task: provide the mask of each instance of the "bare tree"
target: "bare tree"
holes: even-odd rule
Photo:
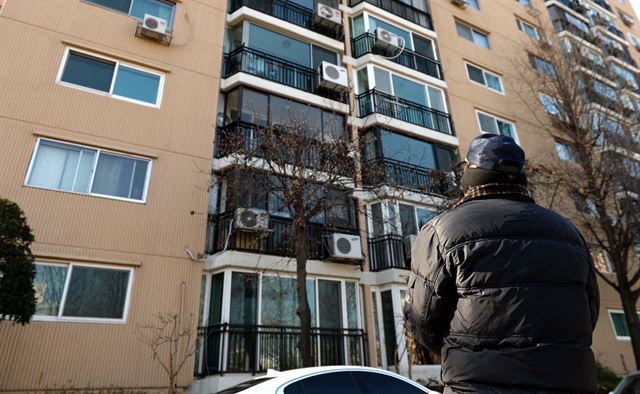
[[[638,202],[640,167],[640,147],[638,113],[640,101],[633,91],[639,89],[633,73],[626,73],[624,64],[632,61],[629,54],[608,40],[561,19],[553,20],[553,26],[542,26],[538,31],[539,38],[532,41],[524,55],[513,59],[515,74],[511,82],[531,116],[535,127],[547,134],[549,143],[555,143],[562,160],[550,157],[533,159],[528,165],[537,200],[545,200],[549,206],[559,206],[582,230],[588,243],[597,251],[604,251],[615,274],[599,272],[601,279],[618,292],[623,307],[636,362],[636,368],[640,368],[640,322],[635,309],[640,295],[640,269],[635,249],[640,242],[639,231],[640,208]],[[567,30],[574,33],[557,41],[555,31]]]
[[[264,127],[239,128],[228,130],[226,134],[219,135],[217,145],[223,156],[231,159],[233,170],[221,176],[228,181],[228,200],[242,200],[242,194],[258,190],[267,191],[270,208],[292,219],[292,233],[286,245],[286,253],[295,256],[296,266],[296,286],[297,308],[296,313],[300,320],[301,335],[299,347],[303,366],[312,366],[311,331],[311,314],[306,287],[307,273],[306,265],[309,258],[318,258],[317,252],[325,246],[317,243],[317,234],[310,234],[318,228],[313,224],[320,221],[326,227],[340,228],[354,222],[355,216],[352,194],[354,189],[356,146],[336,116],[333,126],[328,126],[318,127],[318,123],[307,118],[307,114],[290,112],[287,123]]]
[[[170,313],[160,313],[155,315],[156,320],[153,324],[139,326],[139,339],[150,348],[152,355],[152,359],[158,362],[164,371],[169,381],[168,393],[173,394],[177,393],[176,379],[179,373],[190,358],[195,355],[197,348],[197,336],[192,324],[191,316],[185,320],[180,314]]]

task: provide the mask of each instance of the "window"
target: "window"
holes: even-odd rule
[[[567,143],[555,139],[555,145],[556,151],[558,155],[561,160],[574,162],[574,163],[578,161],[573,146]]]
[[[547,112],[552,115],[558,115],[560,112],[561,107],[556,99],[543,93],[539,93],[539,97],[542,104],[546,111]]]
[[[620,82],[624,85],[626,85],[634,89],[638,89],[638,83],[634,74],[630,71],[625,69],[614,63],[610,63],[610,68],[616,76],[618,76]]]
[[[121,62],[75,50],[67,49],[62,63],[57,82],[77,86],[96,92],[104,93],[110,96],[145,105],[159,107],[161,99],[164,76],[161,74],[144,70],[136,66],[125,64]]]
[[[328,393],[337,394],[343,394],[358,393],[359,391],[350,372],[331,372],[309,377],[299,381],[304,387],[304,393],[309,394],[324,394]],[[301,391],[290,391],[286,389],[285,390],[287,394],[292,393],[298,393]]]
[[[530,0],[515,0],[519,3],[525,6],[530,7],[531,7],[531,3]]]
[[[40,320],[90,320],[110,322],[122,322],[126,321],[133,275],[133,269],[77,264],[59,264],[36,262],[36,275],[33,282],[36,301],[35,319]]]
[[[486,133],[499,134],[507,136],[512,138],[518,142],[517,137],[515,131],[515,125],[511,122],[476,110],[481,132]]]
[[[525,33],[530,37],[534,39],[538,40],[540,36],[539,35],[536,27],[533,26],[519,19],[516,19],[516,22],[519,29],[520,30]]]
[[[456,20],[456,29],[459,36],[465,39],[475,43],[475,44],[485,48],[490,49],[490,44],[489,39],[487,34],[460,22]]]
[[[629,340],[630,338],[629,332],[625,317],[625,313],[620,310],[609,310],[609,315],[611,320],[615,335],[617,340]]]
[[[85,1],[127,14],[138,19],[142,20],[145,14],[149,14],[166,20],[169,28],[171,29],[172,27],[175,5],[171,2],[159,0],[85,0]]]
[[[597,217],[598,215],[596,206],[592,199],[589,198],[572,191],[570,193],[572,198],[574,202],[575,207],[578,212],[594,217]]]
[[[498,92],[503,93],[503,88],[501,80],[499,76],[490,72],[468,63],[467,62],[466,66],[469,79],[474,82],[478,83],[490,89]]]
[[[398,378],[381,373],[375,373],[360,371],[353,371],[352,374],[359,388],[361,393],[372,394],[402,393],[405,394],[420,394],[424,393],[422,390],[409,383],[405,382]]]
[[[480,10],[479,0],[467,0],[468,7],[469,6],[477,10]]]
[[[534,69],[541,73],[549,75],[555,79],[556,77],[556,73],[554,68],[552,64],[545,60],[539,57],[534,55],[530,55],[531,64]]]
[[[604,249],[600,249],[592,252],[592,256],[595,267],[601,272],[611,273],[613,272],[611,262],[608,254]]]
[[[637,36],[630,32],[628,34],[629,40],[634,47],[638,50],[640,50],[640,37]]]
[[[599,81],[592,79],[591,81],[591,85],[595,92],[599,95],[615,101],[617,98],[617,94],[614,88]]]
[[[30,186],[84,194],[95,195],[140,202],[145,202],[151,166],[150,160],[127,156],[99,149],[92,148],[45,139],[38,139],[27,176],[26,184]]]

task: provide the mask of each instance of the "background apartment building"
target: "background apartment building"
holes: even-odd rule
[[[204,249],[207,197],[217,99],[225,6],[221,1],[107,0],[62,0],[54,1],[10,0],[0,2],[0,121],[2,168],[0,172],[0,195],[20,204],[37,239],[32,246],[38,268],[35,283],[38,310],[28,326],[0,323],[0,391],[27,391],[68,388],[123,388],[145,391],[168,386],[167,376],[151,357],[151,349],[138,339],[148,333],[138,327],[157,324],[156,313],[179,313],[195,329],[202,264],[188,257],[187,248],[195,254]],[[193,358],[178,376],[178,385],[184,387],[192,382]],[[154,17],[166,21],[166,25],[153,26]],[[152,16],[145,29],[142,23],[146,13]]]
[[[406,371],[410,360],[415,378],[437,374],[437,356],[408,353],[413,344],[403,333],[401,308],[410,264],[410,247],[420,227],[433,216],[442,202],[437,178],[440,171],[447,171],[458,155],[463,157],[469,141],[482,132],[510,135],[522,145],[530,158],[550,162],[567,159],[567,148],[542,129],[524,106],[550,109],[549,101],[542,98],[523,103],[517,92],[519,66],[545,70],[543,59],[534,59],[527,51],[533,40],[540,39],[543,26],[550,25],[560,37],[581,27],[570,18],[581,20],[590,34],[598,34],[613,52],[600,54],[604,65],[630,81],[637,78],[638,28],[629,0],[590,1],[578,2],[586,14],[574,15],[573,2],[557,1],[427,0],[271,1],[233,0],[228,2],[223,70],[217,120],[217,147],[233,134],[252,140],[255,130],[289,122],[292,112],[309,114],[318,130],[338,124],[356,134],[362,153],[362,190],[343,190],[354,203],[341,214],[344,219],[338,226],[327,214],[317,221],[308,282],[313,319],[316,364],[366,364]],[[224,387],[268,368],[295,368],[300,362],[294,345],[297,340],[293,251],[286,236],[292,227],[291,213],[279,210],[267,191],[231,190],[230,172],[233,163],[217,148],[213,164],[213,183],[218,185],[210,196],[207,254],[201,299],[204,306],[201,322],[205,339],[196,370],[200,378],[193,390]],[[618,295],[602,281],[602,314],[595,332],[594,350],[599,360],[621,374],[625,371],[624,360],[633,360],[619,310]],[[239,222],[242,216],[268,212],[268,221],[250,221],[247,226],[267,226],[261,237]],[[341,237],[350,239],[351,251],[344,255],[336,245]],[[366,168],[382,168],[382,172],[368,177]],[[381,197],[380,188],[397,192]],[[352,264],[364,257],[360,269]]]

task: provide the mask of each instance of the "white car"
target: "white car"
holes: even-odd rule
[[[237,393],[246,394],[423,394],[427,393],[438,394],[402,376],[392,372],[376,368],[355,366],[328,366],[323,367],[302,368],[280,372],[271,370],[266,375],[219,392],[218,394],[233,394]]]

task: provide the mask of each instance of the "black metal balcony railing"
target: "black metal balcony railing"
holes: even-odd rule
[[[403,99],[372,89],[355,97],[358,110],[358,116],[362,118],[374,113],[378,113],[384,115],[424,127],[429,128],[448,135],[455,135],[452,122],[451,117],[448,113],[431,108]]]
[[[450,182],[443,171],[425,168],[406,163],[388,158],[377,158],[363,163],[362,170],[363,182],[366,187],[374,187],[382,185],[387,185],[421,192],[441,195],[445,195],[450,188]]]
[[[217,128],[214,158],[221,158],[233,154],[247,154],[253,157],[267,158],[271,157],[262,150],[273,146],[276,142],[272,140],[265,143],[266,147],[262,147],[262,140],[266,133],[281,133],[280,139],[293,132],[301,132],[304,125],[300,125],[296,130],[289,131],[284,127],[278,125],[270,127],[261,127],[247,122],[237,121]],[[318,168],[323,162],[328,155],[335,155],[335,150],[329,146],[334,142],[313,140],[314,141],[304,145],[307,147],[299,152],[305,156],[297,163],[292,159],[289,164],[298,164],[304,160],[304,167],[313,168]],[[354,177],[355,163],[345,163],[336,170],[346,177]],[[287,160],[289,158],[277,153],[274,155],[279,159]],[[348,164],[354,164],[350,167]]]
[[[289,1],[279,0],[231,0],[230,3],[229,13],[232,13],[244,6],[283,20],[304,28],[314,31],[334,39],[339,39],[342,35],[342,25],[337,25],[333,27],[319,23],[314,10],[306,8]]]
[[[634,60],[626,49],[620,49],[610,44],[605,44],[604,48],[605,52],[609,55],[617,58],[628,64],[634,67],[638,67],[636,61]]]
[[[431,15],[427,12],[414,7],[399,0],[350,0],[348,4],[352,7],[364,1],[391,13],[411,22],[426,28],[433,30],[433,25]]]
[[[311,93],[317,94],[329,99],[344,102],[346,101],[346,96],[340,92],[322,88],[319,84],[318,72],[310,68],[298,65],[258,50],[252,49],[245,46],[242,46],[224,56],[223,77],[227,78],[237,73],[242,72],[298,89]]]
[[[625,39],[624,34],[621,30],[617,29],[614,25],[610,24],[606,27],[609,32],[622,39]]]
[[[265,233],[249,232],[238,231],[231,228],[231,235],[229,235],[231,222],[234,218],[234,211],[216,215],[210,215],[207,230],[207,254],[212,254],[223,250],[227,243],[227,249],[273,255],[295,257],[295,235],[292,219],[272,215],[269,219],[269,231]],[[313,223],[307,228],[309,240],[308,253],[308,258],[320,260],[327,259],[330,255],[326,238],[334,232],[358,235],[357,229]]]
[[[600,6],[610,12],[612,12],[612,9],[610,5],[604,0],[592,0],[592,1]]]
[[[393,268],[406,269],[410,269],[410,260],[411,254],[410,245],[407,240],[398,235],[392,234],[389,234],[377,237],[368,239],[369,265],[370,270],[374,272]]]
[[[555,32],[567,31],[583,39],[592,43],[595,43],[595,36],[589,31],[581,29],[565,20],[561,19],[556,19],[552,21]]]
[[[442,71],[440,63],[436,60],[405,48],[398,55],[399,49],[390,49],[377,45],[377,39],[375,35],[370,33],[365,33],[351,40],[353,57],[358,58],[366,54],[371,53],[383,56],[394,62],[404,66],[439,79],[443,79]]]
[[[203,352],[199,357],[204,361],[200,375],[220,374],[230,372],[258,373],[271,369],[283,371],[302,367],[302,357],[299,349],[300,335],[300,328],[289,326],[241,325],[224,323],[199,328],[199,337]],[[311,357],[314,366],[327,365],[367,365],[366,335],[363,329],[331,329],[314,327],[311,331]]]
[[[560,3],[573,10],[580,14],[585,14],[587,10],[587,9],[584,5],[579,2],[575,0],[558,0]]]

